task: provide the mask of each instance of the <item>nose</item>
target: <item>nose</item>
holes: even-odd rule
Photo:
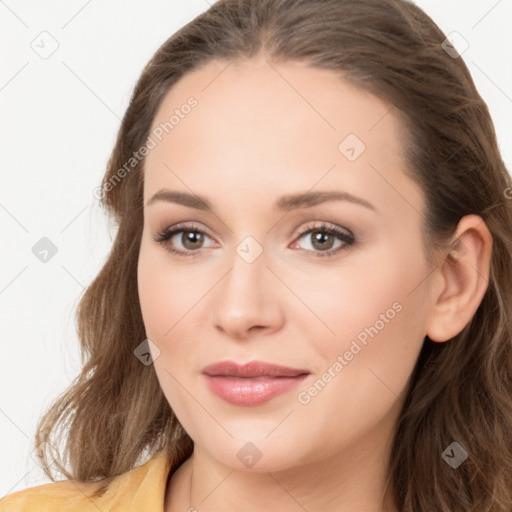
[[[212,320],[215,328],[236,339],[247,339],[252,333],[267,334],[279,329],[282,325],[284,316],[279,299],[279,285],[283,286],[267,266],[267,260],[264,252],[251,263],[235,252],[232,261],[232,266],[217,285],[217,292],[213,295]]]

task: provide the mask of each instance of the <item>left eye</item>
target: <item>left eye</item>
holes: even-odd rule
[[[193,225],[177,225],[177,226],[163,230],[154,237],[154,241],[163,245],[166,250],[180,256],[198,256],[203,248],[202,245],[206,238],[212,239],[206,232]],[[313,226],[307,228],[299,234],[297,240],[301,240],[312,234],[316,234],[312,239],[313,249],[305,249],[306,251],[311,252],[320,257],[329,256],[338,252],[355,243],[355,237],[348,231],[343,231],[338,228],[323,224],[320,226]],[[184,248],[178,250],[172,238],[177,238]],[[333,249],[333,243],[336,238],[340,241],[340,245]],[[296,246],[298,242],[296,241],[292,246]]]
[[[309,235],[313,234],[316,236],[308,238],[312,241],[312,246],[320,251],[313,251],[315,256],[322,257],[329,256],[338,253],[347,247],[355,243],[355,238],[350,232],[341,231],[340,229],[324,224],[320,226],[315,226],[308,228],[299,235],[299,241]],[[335,237],[342,242],[337,248],[332,248]]]

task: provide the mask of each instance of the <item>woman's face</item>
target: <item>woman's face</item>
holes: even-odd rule
[[[297,64],[269,65],[263,60],[240,63],[213,62],[184,76],[166,96],[152,125],[152,146],[145,160],[144,225],[138,268],[138,284],[143,318],[159,382],[171,407],[199,450],[223,464],[235,468],[254,465],[256,471],[272,471],[345,455],[364,441],[374,450],[388,442],[403,401],[409,379],[424,340],[429,309],[428,266],[422,246],[421,227],[425,204],[421,189],[404,174],[404,134],[390,106],[338,78],[334,72]],[[260,361],[306,371],[306,377],[281,377],[238,378],[205,376],[203,368],[223,360],[241,364]],[[190,205],[181,204],[161,191],[181,193]],[[180,228],[164,242],[155,241],[164,230]],[[201,197],[211,208],[194,207],[191,201]],[[337,194],[341,197],[322,201],[322,194]],[[305,194],[312,200],[291,200],[292,196]]]

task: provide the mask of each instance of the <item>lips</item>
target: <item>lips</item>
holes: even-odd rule
[[[242,365],[229,361],[223,361],[205,367],[202,372],[206,379],[208,387],[212,393],[230,404],[240,406],[254,406],[262,404],[285,392],[289,391],[301,383],[311,372],[305,369],[290,368],[270,363],[255,361]]]
[[[311,373],[306,369],[297,369],[259,361],[253,361],[244,365],[240,365],[231,361],[222,361],[205,367],[202,371],[205,375],[214,376],[238,377],[245,378],[268,377],[297,377],[297,376]]]

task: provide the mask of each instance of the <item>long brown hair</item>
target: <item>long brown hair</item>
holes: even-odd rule
[[[174,469],[193,451],[193,444],[164,397],[153,367],[141,364],[133,352],[146,337],[137,290],[137,263],[143,225],[143,157],[127,170],[126,164],[146,143],[154,116],[166,93],[184,75],[213,59],[230,61],[251,58],[262,52],[269,62],[302,61],[315,68],[332,70],[344,79],[390,103],[407,127],[409,136],[406,146],[409,176],[423,188],[427,205],[423,233],[430,262],[435,249],[446,249],[459,220],[468,213],[482,216],[494,238],[488,288],[473,318],[457,336],[445,343],[435,343],[426,336],[411,378],[410,386],[397,427],[388,469],[397,503],[402,512],[487,510],[509,512],[512,508],[512,227],[512,183],[499,151],[492,120],[463,60],[444,50],[445,35],[421,9],[406,0],[220,0],[169,38],[146,65],[136,85],[103,178],[101,204],[113,218],[118,229],[108,260],[81,298],[76,317],[83,358],[83,369],[71,385],[53,404],[39,422],[35,446],[44,442],[39,453],[47,475],[53,480],[51,461],[65,477],[87,482],[105,478],[105,486],[115,477],[160,452],[167,454]],[[455,471],[440,455],[455,440],[470,455]]]

